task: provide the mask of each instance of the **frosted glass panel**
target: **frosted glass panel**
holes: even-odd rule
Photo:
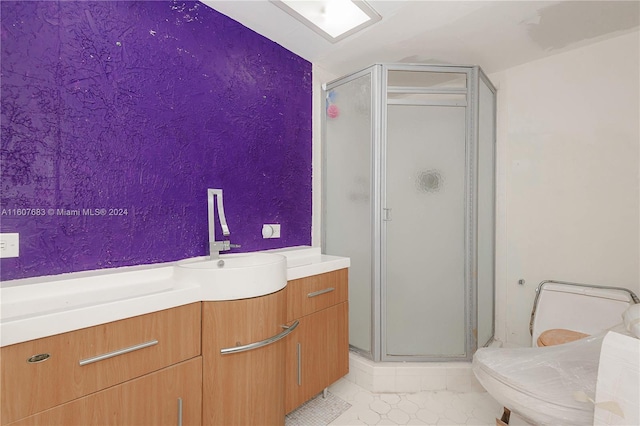
[[[446,73],[415,71],[399,71],[395,70],[388,73],[388,86],[421,87],[425,88],[429,87],[466,88],[467,77],[465,73]]]
[[[461,106],[466,106],[466,94],[423,94],[403,92],[403,93],[400,92],[396,93],[388,93],[388,101],[409,101],[406,103],[414,102],[414,103],[418,102],[436,104],[443,104]]]
[[[386,207],[391,209],[391,221],[385,221],[386,237],[386,354],[436,357],[465,356],[465,142],[465,108],[459,107],[389,105],[388,112],[386,195]]]
[[[324,179],[324,250],[327,254],[351,257],[351,265],[349,271],[349,326],[350,344],[366,352],[371,352],[371,338],[372,234],[371,218],[373,209],[371,204],[372,136],[372,114],[371,74],[349,81],[326,92],[326,106]]]
[[[479,119],[478,162],[478,264],[477,302],[478,328],[478,345],[483,346],[493,337],[494,325],[494,273],[495,197],[495,157],[494,152],[495,130],[495,95],[481,79],[479,85]]]

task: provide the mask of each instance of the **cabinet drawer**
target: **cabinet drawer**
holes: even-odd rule
[[[164,425],[173,426],[177,424],[187,426],[197,426],[201,424],[201,383],[202,361],[201,356],[190,360],[75,400],[23,419],[9,426],[131,426],[147,425],[159,426]]]
[[[1,348],[0,370],[1,374],[1,412],[2,424],[6,424],[63,403],[199,355],[201,351],[200,342],[201,303],[194,304],[179,307],[13,345]],[[36,362],[28,362],[29,359],[37,361],[40,354],[48,354],[49,358]]]
[[[347,268],[330,272],[289,281],[287,285],[287,321],[289,322],[306,315],[348,300],[348,270]]]

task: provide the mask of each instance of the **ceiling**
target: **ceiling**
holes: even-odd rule
[[[205,4],[228,16],[337,76],[353,72],[375,63],[398,63],[478,64],[489,74],[537,59],[638,30],[640,23],[640,0],[628,1],[423,1],[393,1],[371,0],[367,2],[383,16],[381,21],[362,31],[334,44],[326,40],[267,0],[200,0]]]

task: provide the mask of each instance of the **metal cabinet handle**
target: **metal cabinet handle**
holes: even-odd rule
[[[335,288],[327,288],[325,289],[310,293],[308,293],[307,297],[310,298],[314,297],[327,293],[331,292],[335,290]]]
[[[285,329],[285,330],[278,334],[264,340],[244,345],[228,348],[224,348],[220,350],[221,355],[243,352],[263,347],[276,342],[287,336],[289,334],[298,326],[299,322],[297,319],[291,326],[282,325],[281,327]]]
[[[178,398],[178,421],[177,426],[183,426],[183,402],[182,398]]]
[[[158,340],[154,340],[118,350],[100,355],[93,357],[85,359],[79,361],[80,366],[82,366],[93,363],[124,354],[128,353],[155,345],[159,343]]]
[[[298,386],[302,386],[302,378],[301,357],[301,343],[297,343],[297,380]]]

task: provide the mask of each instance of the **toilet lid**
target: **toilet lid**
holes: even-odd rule
[[[588,336],[588,334],[583,333],[571,330],[563,329],[551,329],[545,331],[541,333],[537,340],[538,346],[553,346],[570,342],[581,339]]]

